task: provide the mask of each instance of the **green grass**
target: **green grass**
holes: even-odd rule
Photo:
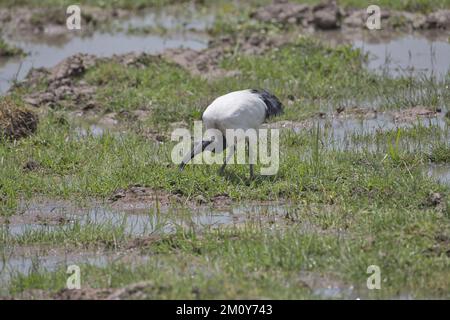
[[[266,200],[283,200],[292,206],[279,224],[266,220],[196,232],[192,229],[178,228],[174,234],[164,234],[157,240],[139,248],[141,254],[152,256],[148,262],[134,266],[122,263],[113,263],[103,267],[82,265],[83,285],[94,287],[119,287],[142,280],[150,280],[153,284],[144,296],[150,298],[315,298],[319,287],[308,288],[299,274],[311,271],[316,278],[337,281],[344,287],[353,285],[359,296],[374,298],[392,298],[407,294],[417,297],[448,297],[450,261],[448,244],[450,215],[449,186],[438,184],[423,173],[429,161],[448,163],[448,126],[414,124],[407,128],[367,133],[354,131],[347,136],[351,144],[346,148],[338,148],[339,139],[328,126],[312,127],[297,132],[283,131],[281,135],[280,168],[276,175],[249,180],[247,165],[229,166],[224,176],[217,173],[219,166],[189,166],[181,174],[170,158],[173,142],[156,143],[145,134],[149,130],[166,133],[174,121],[184,121],[190,126],[214,98],[229,91],[262,86],[272,91],[286,104],[286,114],[274,120],[306,120],[320,111],[329,113],[339,106],[351,106],[377,101],[380,111],[394,111],[418,105],[442,107],[448,99],[448,77],[442,81],[420,78],[389,78],[366,71],[359,51],[343,45],[333,49],[307,38],[301,38],[290,44],[258,56],[245,56],[238,50],[221,61],[222,68],[240,71],[240,75],[208,81],[160,58],[144,60],[145,68],[127,67],[105,60],[78,78],[98,88],[94,98],[101,112],[149,110],[148,118],[124,124],[125,132],[112,131],[100,136],[81,136],[67,114],[77,105],[70,100],[43,114],[36,135],[15,142],[5,141],[0,142],[0,212],[3,217],[15,215],[19,202],[38,196],[68,199],[76,203],[83,199],[108,198],[116,189],[138,184],[180,195],[186,200],[201,196],[208,200],[217,195],[227,194],[235,203]],[[97,246],[120,250],[133,237],[124,232],[123,226],[107,224],[75,225],[55,230],[31,231],[19,236],[12,236],[4,229],[0,234],[0,246],[40,244],[53,246],[64,244],[76,247]],[[38,270],[28,275],[15,275],[5,294],[20,296],[21,292],[34,288],[55,291],[64,288],[67,275],[63,268],[53,272]],[[382,273],[382,291],[370,292],[366,289],[367,267],[373,264],[380,266]],[[12,99],[19,101],[31,88],[21,87],[12,92]],[[39,163],[37,171],[25,171],[22,166],[31,159]],[[440,193],[441,203],[430,202],[430,194]],[[415,91],[425,92],[418,97]]]
[[[283,26],[276,23],[265,23],[254,20],[250,18],[251,13],[258,7],[270,4],[271,0],[266,0],[260,1],[256,0],[238,4],[226,3],[219,3],[215,23],[210,30],[212,34],[217,35],[221,34],[234,35],[240,32],[249,33],[261,31],[269,33],[286,32],[286,29],[296,33],[300,32],[296,26]],[[364,9],[371,5],[378,5],[382,11],[391,10],[400,10],[427,14],[433,11],[450,8],[450,0],[400,0],[402,1],[388,0],[362,1],[360,0],[342,0],[337,2],[342,8],[355,8]],[[303,3],[314,5],[323,2],[319,0],[294,0],[290,2]],[[397,23],[401,26],[402,21],[392,21],[393,24]]]
[[[449,8],[450,4],[449,0],[403,0],[399,1],[389,0],[377,0],[370,2],[359,0],[341,0],[337,2],[343,7],[360,8],[365,8],[372,4],[378,5],[383,9],[390,9],[403,10],[417,12],[427,12],[439,9]],[[139,0],[135,1],[127,0],[114,0],[110,1],[100,0],[81,0],[76,3],[82,6],[86,5],[104,8],[127,9],[133,10],[151,7],[161,7],[177,3],[180,1],[168,0]],[[251,8],[251,7],[267,5],[272,1],[268,0],[252,0],[245,4],[229,5],[227,1],[219,1],[219,4],[225,8],[230,8],[234,6]],[[33,6],[37,5],[33,1],[25,0],[14,1],[10,0],[0,0],[0,6],[4,7],[21,6]],[[40,2],[38,6],[56,7],[60,6],[65,7],[74,4],[67,0],[45,0]],[[314,5],[323,2],[320,0],[294,0],[291,2],[305,3]],[[213,3],[206,1],[205,3],[201,3],[201,5],[209,6]],[[187,0],[182,1],[189,2]]]
[[[444,144],[446,143],[435,146],[434,147],[430,155],[430,160],[434,162],[441,163],[450,163],[450,147],[448,143]]]
[[[311,272],[315,278],[339,281],[343,297],[349,297],[345,290],[351,285],[355,287],[354,295],[371,298],[396,298],[406,293],[417,298],[435,296],[448,298],[449,260],[444,253],[429,251],[437,241],[437,235],[448,234],[448,230],[440,230],[435,221],[446,222],[431,210],[417,211],[366,209],[345,214],[349,207],[328,213],[342,217],[337,220],[319,211],[316,219],[326,221],[331,219],[335,222],[326,229],[344,228],[343,236],[307,234],[300,231],[301,223],[294,223],[287,229],[232,228],[210,232],[202,236],[191,233],[180,233],[165,237],[146,248],[141,248],[142,253],[153,257],[149,262],[136,266],[118,263],[105,267],[82,265],[82,285],[97,288],[111,287],[115,288],[141,281],[148,281],[152,283],[142,297],[162,299],[168,298],[211,299],[259,298],[292,299],[318,297],[314,289],[324,289],[326,285],[309,288],[302,280],[301,273]],[[16,276],[10,286],[11,293],[18,294],[28,288],[38,288],[54,291],[64,288],[67,277],[63,268],[53,273],[38,271],[28,276]],[[367,266],[377,264],[382,270],[382,290],[366,290]],[[300,213],[299,218],[312,219]],[[393,245],[399,250],[389,250]],[[308,215],[315,214],[309,210]]]
[[[390,0],[378,0],[370,2],[366,1],[354,0],[341,0],[340,3],[347,7],[356,7],[365,8],[372,4],[380,6],[382,10],[387,8],[392,9],[409,11],[418,12],[429,12],[438,9],[450,8],[450,2],[447,0],[440,1],[438,0],[402,0],[398,1]]]
[[[105,8],[124,9],[128,9],[132,10],[137,9],[141,9],[147,7],[161,7],[167,5],[172,4],[176,1],[170,0],[140,0],[136,1],[124,0],[115,0],[111,1],[97,0],[81,0],[76,3],[81,6],[86,5],[97,7]],[[44,0],[39,3],[39,7],[67,7],[75,3],[66,0]],[[0,6],[4,7],[23,6],[33,6],[31,7],[38,5],[34,1],[24,0],[15,1],[7,0],[0,0]]]
[[[264,87],[269,88],[279,96],[286,103],[292,95],[295,101],[286,108],[286,113],[282,118],[290,120],[302,120],[313,113],[322,112],[328,112],[341,106],[347,107],[374,106],[380,111],[408,108],[422,105],[433,108],[446,108],[445,101],[450,97],[447,89],[450,79],[450,74],[442,80],[424,77],[420,78],[404,77],[395,79],[371,73],[364,69],[363,64],[366,58],[360,52],[345,45],[332,49],[325,46],[318,41],[308,38],[301,38],[293,44],[274,49],[261,56],[249,56],[238,53],[223,60],[222,65],[225,69],[241,71],[242,76],[226,80],[225,86],[230,90],[240,87]]]
[[[213,97],[208,89],[206,81],[196,77],[191,77],[188,72],[175,65],[158,58],[154,58],[146,62],[148,67],[144,69],[130,68],[115,63],[104,63],[87,73],[85,77],[88,83],[98,86],[97,101],[101,106],[108,107],[111,111],[146,109],[153,109],[151,120],[153,125],[162,125],[181,120],[192,120],[200,118],[200,113],[207,99]]]
[[[152,126],[163,127],[169,123],[183,120],[189,123],[196,119],[200,119],[201,112],[215,97],[230,91],[245,88],[263,87],[271,90],[287,104],[289,97],[294,96],[294,102],[287,106],[283,119],[294,120],[302,120],[320,111],[327,112],[340,106],[378,105],[379,111],[406,108],[422,105],[434,108],[445,108],[445,101],[450,99],[449,91],[445,89],[450,80],[449,76],[440,81],[432,78],[404,78],[394,79],[370,73],[363,68],[364,58],[358,50],[354,50],[347,46],[342,46],[332,49],[309,38],[300,38],[293,44],[269,51],[264,56],[246,56],[237,52],[231,56],[225,57],[221,63],[222,67],[229,70],[239,70],[241,75],[209,82],[198,77],[193,77],[186,71],[177,66],[156,58],[146,61],[147,68],[143,69],[128,67],[108,62],[101,64],[86,74],[84,80],[99,87],[96,100],[101,107],[114,111],[142,109],[150,109],[154,111],[149,120]]]
[[[0,58],[5,57],[9,57],[16,56],[24,54],[23,50],[22,50],[19,48],[14,47],[10,45],[6,42],[0,37]]]
[[[97,196],[106,197],[116,189],[135,183],[147,185],[188,196],[202,195],[208,198],[224,193],[237,200],[244,199],[270,199],[275,200],[279,198],[304,199],[323,202],[334,201],[346,202],[349,196],[359,203],[365,199],[367,194],[354,194],[351,187],[357,185],[367,192],[372,191],[375,197],[370,201],[383,202],[400,201],[406,206],[415,205],[436,187],[419,177],[411,177],[409,172],[417,167],[399,167],[395,159],[383,161],[387,153],[370,154],[367,150],[357,153],[328,150],[321,147],[313,162],[301,158],[310,153],[316,141],[315,133],[307,131],[298,135],[295,139],[302,141],[301,145],[284,146],[282,141],[280,170],[276,176],[260,177],[255,181],[247,183],[247,167],[238,165],[230,167],[230,177],[217,175],[218,166],[189,166],[185,173],[180,174],[175,165],[171,165],[170,154],[174,143],[169,142],[162,145],[147,140],[136,134],[130,133],[118,137],[113,134],[107,134],[99,138],[91,135],[81,140],[70,127],[64,126],[50,118],[43,121],[36,136],[22,141],[15,145],[7,144],[0,145],[0,156],[3,160],[3,165],[0,169],[2,192],[6,197],[6,207],[13,207],[21,194],[28,196],[37,193],[52,196],[69,198]],[[42,165],[38,171],[24,172],[22,167],[29,159],[33,159]],[[408,192],[411,196],[416,195],[413,201],[402,202]],[[413,183],[421,186],[412,189],[409,185]]]

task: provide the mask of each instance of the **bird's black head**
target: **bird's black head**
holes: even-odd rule
[[[251,89],[252,94],[257,94],[260,98],[265,103],[266,107],[266,118],[270,118],[270,117],[279,115],[283,113],[283,109],[284,107],[280,100],[274,95],[268,91],[264,89]]]

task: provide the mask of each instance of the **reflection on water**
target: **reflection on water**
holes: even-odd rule
[[[441,30],[431,31],[409,34],[396,34],[389,30],[365,31],[357,31],[343,30],[337,31],[317,32],[317,36],[323,41],[331,46],[335,46],[341,44],[350,44],[355,48],[361,49],[363,53],[368,54],[367,68],[372,71],[386,74],[393,77],[406,76],[411,76],[415,77],[424,76],[434,76],[438,79],[443,79],[450,70],[450,52],[449,33]]]
[[[411,76],[416,77],[422,75],[429,77],[434,76],[439,79],[443,79],[447,74],[450,69],[450,43],[442,41],[432,40],[422,37],[417,37],[410,34],[405,36],[382,43],[368,43],[361,40],[357,40],[353,42],[353,47],[361,49],[363,53],[366,53],[370,56],[367,64],[368,69],[378,72],[383,72],[391,76]]]
[[[15,237],[26,236],[32,233],[59,231],[68,232],[73,228],[77,229],[77,226],[94,227],[92,232],[97,232],[96,227],[114,228],[121,229],[127,234],[135,236],[145,236],[176,232],[180,228],[200,231],[205,228],[211,228],[251,221],[274,215],[284,217],[288,211],[288,206],[254,204],[250,205],[239,205],[228,208],[216,209],[205,207],[198,208],[195,212],[184,208],[172,208],[163,212],[151,209],[142,209],[124,210],[112,209],[106,206],[96,206],[88,208],[75,208],[67,204],[57,203],[37,203],[23,204],[24,215],[33,215],[41,218],[58,216],[64,223],[59,224],[45,223],[28,223],[0,224],[0,235],[4,237]],[[114,253],[72,252],[68,249],[56,250],[37,247],[31,253],[16,253],[12,247],[0,248],[0,283],[6,283],[14,274],[28,274],[33,271],[43,270],[53,271],[62,266],[84,263],[97,266],[105,266],[124,258]],[[142,262],[147,260],[149,256],[139,255],[130,259],[132,263]]]
[[[432,164],[428,167],[427,172],[428,176],[440,183],[443,184],[450,186],[450,165],[448,164]]]
[[[125,31],[110,33],[95,31],[91,35],[82,34],[69,37],[53,37],[39,36],[39,39],[7,39],[10,44],[21,48],[29,54],[23,58],[0,59],[0,93],[6,92],[11,85],[11,81],[24,79],[31,68],[46,67],[51,67],[67,57],[80,52],[97,55],[102,57],[133,52],[162,53],[165,49],[182,47],[198,50],[206,48],[209,38],[203,31],[210,25],[213,17],[209,16],[181,20],[181,27],[177,27],[180,23],[180,18],[172,16],[167,13],[149,13],[136,16],[122,22],[117,29]],[[162,34],[141,33],[133,34],[126,32],[129,28],[141,28],[159,26],[176,30]]]
[[[15,237],[35,232],[49,232],[61,230],[69,231],[76,224],[82,226],[110,226],[114,228],[122,227],[125,233],[133,235],[147,235],[155,233],[173,233],[179,228],[191,228],[197,230],[204,228],[228,225],[255,220],[274,215],[284,217],[290,209],[288,205],[273,205],[263,204],[241,205],[217,209],[206,206],[198,208],[194,211],[181,207],[172,207],[164,209],[163,213],[158,213],[155,208],[123,209],[116,209],[100,205],[87,208],[78,208],[68,205],[45,203],[31,203],[28,208],[24,207],[22,211],[24,216],[39,217],[44,223],[30,222],[21,222],[0,224],[0,231],[11,236]],[[52,219],[56,219],[56,224]]]

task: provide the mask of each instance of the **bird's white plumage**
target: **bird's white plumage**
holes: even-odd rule
[[[264,122],[266,115],[266,106],[263,100],[258,95],[253,93],[249,90],[238,91],[232,92],[217,98],[210,104],[204,112],[202,118],[206,129],[216,129],[220,130],[226,136],[226,129],[242,129],[246,130],[251,128],[256,129]]]
[[[283,106],[276,96],[265,90],[251,89],[232,92],[217,98],[207,107],[203,114],[202,118],[204,126],[207,131],[211,129],[220,130],[222,137],[214,132],[214,136],[197,142],[193,150],[187,153],[180,164],[180,170],[182,170],[186,164],[198,154],[205,150],[209,150],[215,152],[221,152],[235,144],[235,137],[239,140],[244,139],[249,129],[258,129],[267,117],[273,116],[282,113]],[[233,136],[229,137],[227,131],[229,129],[233,130],[240,129],[246,132],[237,136],[232,132]],[[223,163],[221,170],[223,172],[225,166],[234,152],[232,151],[227,156],[226,162]],[[250,176],[253,177],[253,164],[250,162]],[[248,151],[250,159],[250,137],[248,141],[249,145]]]

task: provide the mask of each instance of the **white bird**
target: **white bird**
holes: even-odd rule
[[[281,114],[283,111],[283,105],[276,96],[265,90],[251,89],[235,91],[217,98],[207,107],[202,116],[202,120],[206,130],[211,129],[217,129],[222,133],[224,149],[230,147],[232,142],[228,145],[225,138],[227,129],[258,129],[267,118]],[[203,139],[185,156],[179,167],[182,171],[188,162],[198,154],[204,151],[206,147],[213,143],[214,139],[207,140]],[[253,164],[250,164],[250,177],[253,178]],[[220,170],[222,173],[225,168],[227,159],[223,164]],[[217,151],[221,151],[216,145],[212,150]]]

